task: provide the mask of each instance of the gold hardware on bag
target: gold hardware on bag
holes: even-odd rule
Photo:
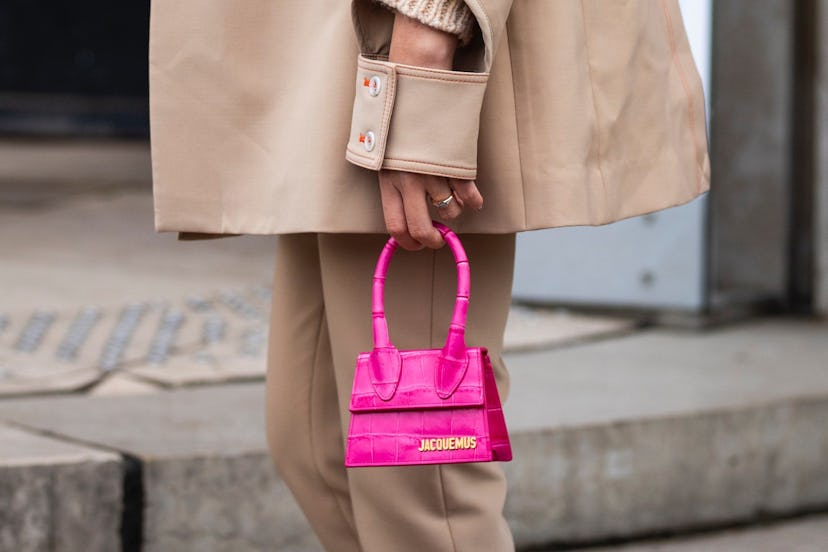
[[[476,437],[472,436],[470,437],[450,437],[444,438],[422,439],[418,451],[421,452],[428,452],[448,450],[475,449],[477,445]]]

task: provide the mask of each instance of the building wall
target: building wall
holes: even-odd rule
[[[791,158],[791,124],[793,80],[792,59],[795,2],[784,0],[728,0],[714,3],[713,63],[713,95],[711,105],[711,148],[713,183],[711,190],[711,287],[714,305],[748,302],[763,298],[784,298],[787,289]]]

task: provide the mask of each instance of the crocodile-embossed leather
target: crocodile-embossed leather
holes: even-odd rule
[[[465,344],[465,327],[470,291],[470,271],[467,256],[458,237],[444,224],[433,222],[454,254],[457,267],[457,294],[454,312],[444,347],[440,349],[398,351],[390,340],[384,306],[384,283],[391,257],[399,245],[391,237],[381,252],[374,275],[372,301],[374,349],[358,355],[350,405],[351,417],[344,464],[348,467],[404,465],[512,460],[511,447],[491,364],[486,347],[467,348]]]

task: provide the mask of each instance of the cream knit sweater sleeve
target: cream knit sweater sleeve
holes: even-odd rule
[[[474,17],[471,11],[463,0],[375,0],[378,2],[407,16],[417,20],[429,26],[458,36],[461,45],[467,44],[472,37],[474,30]]]

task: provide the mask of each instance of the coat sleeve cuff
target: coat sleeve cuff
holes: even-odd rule
[[[480,114],[489,73],[451,71],[424,68],[390,62],[383,56],[359,55],[351,130],[345,158],[353,164],[373,170],[391,169],[463,179],[475,179],[477,170],[477,143]]]

